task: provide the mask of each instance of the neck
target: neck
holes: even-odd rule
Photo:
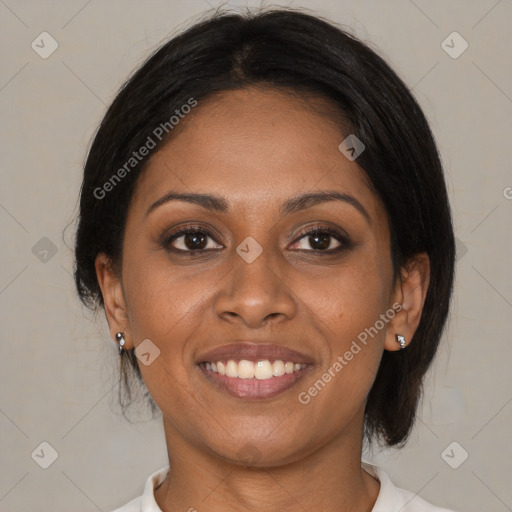
[[[207,453],[177,434],[164,420],[165,431],[171,469],[168,477],[155,492],[155,499],[163,512],[189,511],[206,509],[210,512],[233,512],[243,510],[249,512],[264,510],[270,512],[302,512],[306,510],[322,510],[326,512],[371,512],[379,492],[380,483],[361,469],[361,434],[357,443],[352,436],[341,435],[309,455],[277,467],[248,467],[239,465]]]

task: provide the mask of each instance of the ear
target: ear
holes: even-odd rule
[[[117,272],[109,257],[103,253],[99,253],[95,260],[95,266],[98,282],[100,286],[103,298],[105,313],[109,327],[111,338],[115,340],[115,336],[118,331],[124,333],[125,343],[124,347],[127,351],[133,346],[130,334],[128,315],[122,287],[121,279],[118,270]]]
[[[384,347],[386,350],[395,351],[400,349],[400,344],[397,342],[396,335],[405,336],[406,347],[410,343],[416,331],[419,324],[430,280],[430,262],[427,253],[421,253],[416,255],[408,261],[407,265],[401,269],[401,275],[397,280],[393,294],[392,301],[393,305],[401,305],[400,309],[396,306],[392,309],[398,311],[388,325]]]

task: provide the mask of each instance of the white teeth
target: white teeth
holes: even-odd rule
[[[238,363],[234,360],[228,360],[226,365],[222,361],[215,362],[205,362],[206,369],[229,377],[245,379],[250,379],[255,378],[259,380],[265,380],[273,377],[277,377],[299,371],[308,365],[277,360],[273,364],[268,360],[263,360],[256,362],[241,359]]]
[[[273,371],[272,366],[268,360],[258,361],[255,367],[255,378],[261,380],[270,379],[273,375]]]
[[[278,360],[274,362],[272,370],[273,370],[273,376],[281,376],[285,374],[285,366],[283,362],[283,361]]]
[[[230,359],[227,363],[226,370],[226,376],[231,377],[238,377],[238,365],[235,361],[231,360]]]
[[[249,379],[254,378],[255,374],[255,367],[253,363],[249,361],[245,360],[241,360],[238,365],[238,377],[244,379]]]

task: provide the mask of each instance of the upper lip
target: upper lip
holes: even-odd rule
[[[214,362],[226,360],[239,360],[243,359],[255,362],[263,360],[281,360],[287,362],[291,362],[305,364],[309,364],[313,362],[311,358],[300,352],[281,345],[265,343],[241,342],[221,346],[210,349],[200,354],[197,359],[197,363],[210,362]]]

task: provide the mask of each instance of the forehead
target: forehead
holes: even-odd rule
[[[261,204],[282,203],[288,198],[299,193],[328,189],[356,195],[376,216],[382,207],[370,188],[368,178],[355,161],[350,161],[339,151],[338,146],[348,134],[342,127],[341,111],[327,100],[308,96],[293,96],[274,89],[250,88],[220,93],[202,102],[180,123],[179,129],[167,143],[152,156],[138,182],[133,200],[134,208],[143,208],[164,194],[168,189],[208,193],[226,197],[230,211],[239,208],[261,210]]]

